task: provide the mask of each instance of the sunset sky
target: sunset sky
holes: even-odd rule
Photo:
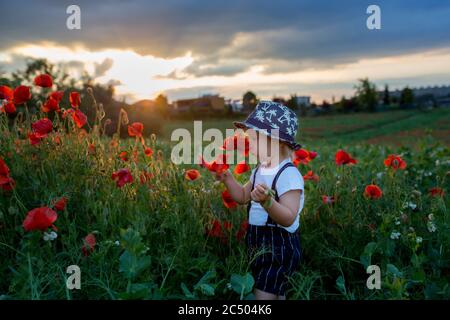
[[[43,58],[62,66],[75,77],[86,69],[99,83],[115,83],[117,94],[126,97],[128,102],[152,97],[164,91],[171,100],[211,93],[218,93],[228,98],[241,98],[245,91],[252,90],[261,98],[294,94],[311,96],[316,101],[352,95],[357,79],[367,76],[381,88],[387,83],[394,89],[406,86],[450,85],[450,1],[328,1],[278,0],[267,1],[231,0],[227,1],[201,0],[111,1],[1,1],[0,70],[7,73],[23,68],[28,57]],[[366,26],[366,9],[371,3],[381,7],[381,30],[368,30]],[[66,29],[66,9],[72,3],[81,7],[81,30]]]

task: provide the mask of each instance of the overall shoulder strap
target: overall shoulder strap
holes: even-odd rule
[[[259,166],[258,164],[255,168],[255,170],[253,174],[252,189],[253,190],[255,186],[256,174],[259,168]]]
[[[253,174],[252,188],[251,190],[252,192],[255,186],[256,174],[259,168],[259,166],[258,164],[255,168],[255,170]],[[248,218],[249,220],[249,215],[251,207],[251,200],[250,200],[247,205],[247,212]]]
[[[284,170],[289,167],[295,167],[292,162],[287,162],[289,163],[284,164],[282,168],[280,169],[279,170],[275,176],[273,181],[272,183],[272,187],[271,187],[275,192],[275,200],[277,201],[279,200],[278,193],[276,189],[276,185],[279,177]]]
[[[292,162],[287,162],[289,163],[284,164],[281,169],[279,169],[275,176],[273,181],[272,183],[272,187],[271,187],[275,192],[275,200],[279,202],[279,198],[278,193],[276,188],[276,184],[278,180],[279,177],[284,170],[289,167],[295,167]],[[278,226],[268,214],[267,222],[266,220],[266,225],[271,226]]]

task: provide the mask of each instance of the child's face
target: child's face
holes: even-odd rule
[[[249,147],[249,152],[256,156],[260,161],[269,157],[275,152],[273,151],[278,151],[278,146],[275,145],[279,143],[263,133],[256,131],[252,129],[247,129],[246,134],[248,135],[250,144]],[[271,150],[273,145],[276,150]]]

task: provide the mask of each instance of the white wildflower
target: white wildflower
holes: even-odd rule
[[[411,202],[408,202],[404,204],[403,207],[404,208],[409,208],[413,210],[415,210],[417,207],[417,205]]]
[[[44,232],[43,239],[45,241],[52,241],[56,239],[57,237],[57,233],[53,231],[49,232],[51,233]]]
[[[396,240],[400,238],[401,233],[399,232],[393,231],[390,236],[390,237],[392,240]]]
[[[416,237],[416,243],[422,243],[423,240],[422,237]]]
[[[113,243],[117,246],[120,246],[120,242],[117,240]]]
[[[437,229],[436,224],[435,226],[434,222],[430,221],[428,221],[427,226],[428,231],[432,233],[436,231]]]
[[[377,178],[380,179],[381,179],[384,174],[384,172],[378,172],[376,175]]]

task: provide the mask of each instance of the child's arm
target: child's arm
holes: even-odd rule
[[[240,204],[247,204],[250,200],[250,196],[252,184],[248,182],[243,186],[237,182],[233,176],[229,171],[225,171],[225,172],[221,174],[217,174],[216,177],[218,180],[223,182],[226,186],[230,195],[233,199],[235,201]]]
[[[258,184],[255,188],[251,193],[251,198],[255,201],[260,203],[274,221],[284,227],[287,227],[293,224],[296,218],[299,208],[300,198],[302,190],[291,190],[285,193],[280,197],[278,202],[270,196],[272,195],[267,194],[268,189],[269,188],[265,185]]]

